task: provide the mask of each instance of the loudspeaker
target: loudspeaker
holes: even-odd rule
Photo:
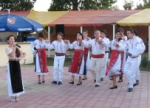
[[[60,25],[56,25],[56,34],[59,32],[63,32],[61,33],[65,34],[64,31],[64,25],[62,24],[58,24]]]

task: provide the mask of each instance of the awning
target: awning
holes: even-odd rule
[[[59,18],[65,14],[69,12],[70,11],[56,11],[42,12],[32,11],[26,16],[29,18],[38,22],[44,26],[46,26],[50,23],[54,21]]]
[[[134,14],[119,21],[116,23],[122,26],[146,26],[150,25],[150,16],[149,12],[150,14],[150,9],[143,9],[145,10],[141,10],[140,12]]]
[[[22,16],[26,17],[30,12],[31,11],[12,11],[9,13],[16,15]],[[8,12],[6,11],[4,11],[3,14],[8,14]],[[0,11],[0,15],[2,12],[3,11]]]
[[[66,14],[65,15],[58,18],[58,19],[53,22],[48,24],[48,26],[54,26],[58,24],[64,24],[66,26],[100,26],[104,24],[113,24],[117,22],[115,21],[118,21],[135,13],[139,12],[139,10],[114,10],[116,11],[108,10],[104,10],[94,11],[88,10],[90,11],[70,11]]]

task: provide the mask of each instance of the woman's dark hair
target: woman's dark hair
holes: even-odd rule
[[[16,57],[20,57],[21,53],[20,55],[20,51],[19,48],[16,47],[16,51],[15,54],[16,52]],[[6,40],[8,41],[10,39],[10,37],[14,37],[14,39],[16,38],[12,35],[9,35]],[[6,43],[10,44],[8,42]]]
[[[7,42],[10,38],[10,37],[14,37],[15,38],[13,35],[9,35],[6,39]],[[9,44],[8,41],[7,43]]]
[[[124,30],[121,26],[119,29],[118,27],[118,31],[123,32],[124,34]]]
[[[115,34],[120,33],[121,33],[118,29],[115,33]]]
[[[100,32],[105,33],[103,34],[107,35],[107,31],[105,29],[100,31]]]
[[[130,29],[126,31],[130,31],[132,34],[136,34],[135,33],[134,29]]]
[[[83,34],[80,32],[78,32],[76,33],[82,36],[82,40],[83,38]]]
[[[42,32],[41,31],[38,35],[38,37],[39,37],[43,38],[44,36]]]
[[[62,38],[64,35],[62,32],[58,32],[57,34],[58,35],[56,36],[61,35]]]
[[[134,30],[134,34],[137,36],[138,35],[138,31],[136,29],[132,29]]]
[[[84,30],[82,31],[88,34],[88,31],[86,29]]]
[[[118,30],[117,30],[115,34],[120,33],[122,32]],[[122,40],[122,38],[118,38],[118,42]]]

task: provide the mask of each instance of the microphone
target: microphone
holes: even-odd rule
[[[15,45],[20,48],[21,48],[21,46],[17,44]]]
[[[36,46],[35,48],[34,46],[34,50],[37,50]]]

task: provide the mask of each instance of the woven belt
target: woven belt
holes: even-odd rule
[[[109,51],[105,51],[105,53],[109,53]]]
[[[95,58],[104,58],[104,54],[93,55],[92,53],[92,57]]]
[[[56,51],[55,55],[58,56],[64,56],[66,54],[64,53],[57,53]]]

